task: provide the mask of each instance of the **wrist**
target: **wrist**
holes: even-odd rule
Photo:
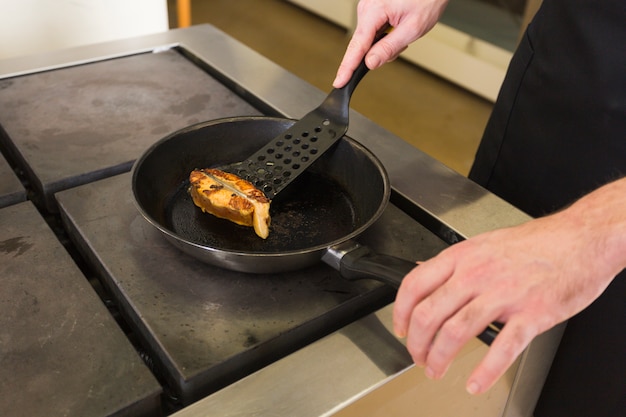
[[[626,267],[626,209],[626,179],[621,179],[606,185],[585,196],[560,214],[567,216],[569,222],[580,229],[579,232],[583,234],[583,240],[587,249],[590,263],[595,259],[600,260],[604,266],[608,269],[607,273],[615,275]]]

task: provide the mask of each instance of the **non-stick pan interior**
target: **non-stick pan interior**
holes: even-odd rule
[[[290,186],[290,194],[271,203],[271,233],[267,239],[260,239],[251,228],[237,225],[229,221],[204,213],[194,205],[187,191],[188,182],[184,183],[165,206],[164,225],[178,235],[192,242],[205,246],[228,250],[256,252],[281,252],[305,249],[338,239],[352,232],[358,219],[348,195],[332,181],[318,174],[306,174],[304,178],[300,178]]]
[[[258,117],[243,117],[203,123],[178,132],[158,142],[139,159],[133,170],[133,189],[137,203],[144,216],[171,238],[210,250],[268,254],[313,250],[348,238],[378,215],[384,207],[388,194],[384,171],[370,160],[370,156],[355,142],[344,138],[299,178],[272,201],[270,212],[272,219],[269,237],[265,240],[258,237],[251,228],[240,226],[204,213],[194,205],[187,191],[189,173],[196,168],[216,167],[244,159],[292,124],[292,120]]]

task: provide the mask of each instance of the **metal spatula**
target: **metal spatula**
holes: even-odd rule
[[[312,164],[347,132],[349,120],[349,105],[352,94],[358,84],[368,70],[363,60],[354,72],[348,83],[342,88],[332,90],[321,105],[306,115],[286,131],[273,139],[266,145],[244,161],[226,166],[220,169],[237,175],[253,184],[265,194],[270,200],[286,187]],[[387,33],[382,33],[375,38],[376,43]]]

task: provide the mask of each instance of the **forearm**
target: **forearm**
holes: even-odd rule
[[[615,275],[626,267],[626,178],[622,178],[601,187],[583,197],[566,209],[554,215],[556,217],[562,217],[565,222],[580,228],[581,239],[587,244],[588,254],[588,260],[597,259],[598,266],[606,269],[605,273]]]

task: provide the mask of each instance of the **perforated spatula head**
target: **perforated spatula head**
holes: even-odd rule
[[[271,200],[312,164],[345,134],[348,128],[349,118],[349,104],[353,92],[360,81],[369,70],[363,60],[354,72],[348,83],[342,88],[332,90],[321,105],[306,115],[286,131],[273,139],[266,145],[244,161],[220,168],[225,171],[233,173],[255,185],[259,189]],[[382,33],[376,37],[375,42],[381,39],[386,33]]]

